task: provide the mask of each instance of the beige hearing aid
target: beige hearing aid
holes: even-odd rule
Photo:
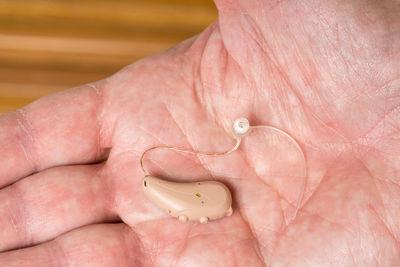
[[[165,145],[151,147],[144,151],[140,159],[140,165],[145,175],[142,182],[142,188],[145,194],[150,200],[169,214],[178,218],[181,222],[192,221],[199,221],[206,224],[209,220],[213,220],[232,215],[232,198],[229,189],[222,183],[215,181],[206,181],[186,183],[179,183],[167,181],[161,179],[150,175],[144,166],[143,160],[146,154],[151,151],[157,149],[167,149],[182,153],[186,153],[199,156],[221,156],[229,154],[237,150],[243,137],[251,130],[260,129],[266,129],[273,130],[287,137],[296,147],[300,154],[303,165],[303,180],[295,210],[291,220],[294,220],[301,205],[306,184],[307,171],[304,153],[300,146],[294,138],[281,129],[266,125],[250,126],[249,121],[245,118],[237,118],[233,124],[233,131],[236,142],[232,148],[224,152],[208,153],[193,151]]]
[[[142,184],[142,188],[145,194],[151,201],[171,215],[178,218],[181,222],[192,221],[198,221],[206,224],[209,220],[213,220],[232,215],[233,210],[231,206],[232,202],[231,194],[228,188],[222,183],[214,181],[206,181],[187,183],[181,183],[166,181],[147,174],[143,179]]]

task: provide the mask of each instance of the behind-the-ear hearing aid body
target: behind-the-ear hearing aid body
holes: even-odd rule
[[[144,151],[140,159],[140,164],[145,176],[142,181],[142,189],[148,199],[172,216],[177,217],[181,222],[192,221],[198,221],[206,224],[209,220],[213,220],[232,215],[232,198],[229,189],[222,183],[215,181],[204,181],[181,183],[168,181],[149,175],[144,166],[143,161],[146,154],[152,150],[162,148],[184,153],[207,156],[219,156],[226,155],[235,151],[239,146],[243,137],[247,134],[250,129],[265,128],[274,130],[288,137],[296,146],[302,156],[304,172],[303,175],[303,183],[292,220],[295,218],[301,204],[306,183],[306,164],[304,154],[301,148],[294,138],[285,132],[275,127],[263,125],[257,126],[250,126],[249,121],[245,118],[238,118],[233,124],[233,129],[236,141],[235,145],[229,150],[223,152],[213,153],[206,153],[193,151],[167,146],[158,146],[152,147]]]
[[[215,220],[232,214],[232,200],[230,190],[223,184],[216,181],[205,181],[197,182],[177,183],[164,180],[148,175],[143,178],[142,187],[143,191],[150,200],[169,214],[184,222],[188,220],[193,221],[199,221],[204,224],[210,220]]]

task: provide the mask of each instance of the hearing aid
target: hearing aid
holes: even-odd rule
[[[177,217],[181,222],[192,221],[198,221],[202,223],[206,223],[210,220],[215,220],[223,217],[232,215],[233,210],[231,206],[232,202],[231,194],[228,188],[222,183],[215,181],[211,181],[191,182],[181,183],[166,181],[153,176],[148,175],[143,178],[142,187],[143,191],[148,198],[150,200],[159,207],[172,216]]]
[[[249,121],[245,118],[237,118],[233,124],[233,134],[236,142],[232,148],[226,151],[214,153],[209,153],[194,151],[168,146],[157,146],[151,147],[144,151],[140,159],[140,165],[145,175],[142,181],[142,190],[148,199],[171,216],[178,218],[180,222],[195,221],[203,223],[229,216],[233,214],[231,193],[228,187],[223,183],[215,181],[177,182],[167,181],[149,174],[145,167],[143,161],[146,154],[151,151],[157,149],[167,149],[183,153],[206,156],[221,156],[229,154],[237,150],[241,143],[243,137],[252,129],[264,128],[274,130],[288,137],[296,146],[301,155],[303,163],[303,181],[292,221],[296,216],[301,204],[306,184],[306,165],[304,153],[297,141],[287,133],[281,129],[266,125],[250,126]]]

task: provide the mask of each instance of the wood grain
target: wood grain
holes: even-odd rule
[[[0,0],[0,114],[25,105],[42,96],[64,89],[105,78],[123,67],[143,57],[168,48],[200,32],[217,18],[217,12],[212,1],[204,0],[59,0],[30,0],[26,1]]]

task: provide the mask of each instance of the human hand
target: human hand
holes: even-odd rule
[[[305,1],[244,1],[237,3],[217,1],[220,19],[198,36],[168,51],[135,63],[108,79],[43,98],[19,110],[0,117],[0,188],[0,266],[252,266],[272,265],[309,266],[392,266],[400,263],[400,197],[399,157],[400,145],[400,69],[399,6],[388,1],[373,2]],[[183,223],[165,214],[146,199],[140,189],[142,174],[139,163],[140,153],[150,146],[164,144],[197,150],[215,152],[227,149],[234,143],[230,130],[232,120],[241,116],[249,118],[252,124],[268,124],[284,129],[295,137],[304,149],[308,168],[307,186],[302,206],[295,220],[290,221],[299,192],[301,181],[301,161],[293,145],[285,138],[269,131],[253,131],[236,152],[225,157],[193,157],[169,151],[154,151],[149,155],[148,168],[157,176],[182,181],[214,178],[223,181],[233,190],[234,215],[207,224]]]

